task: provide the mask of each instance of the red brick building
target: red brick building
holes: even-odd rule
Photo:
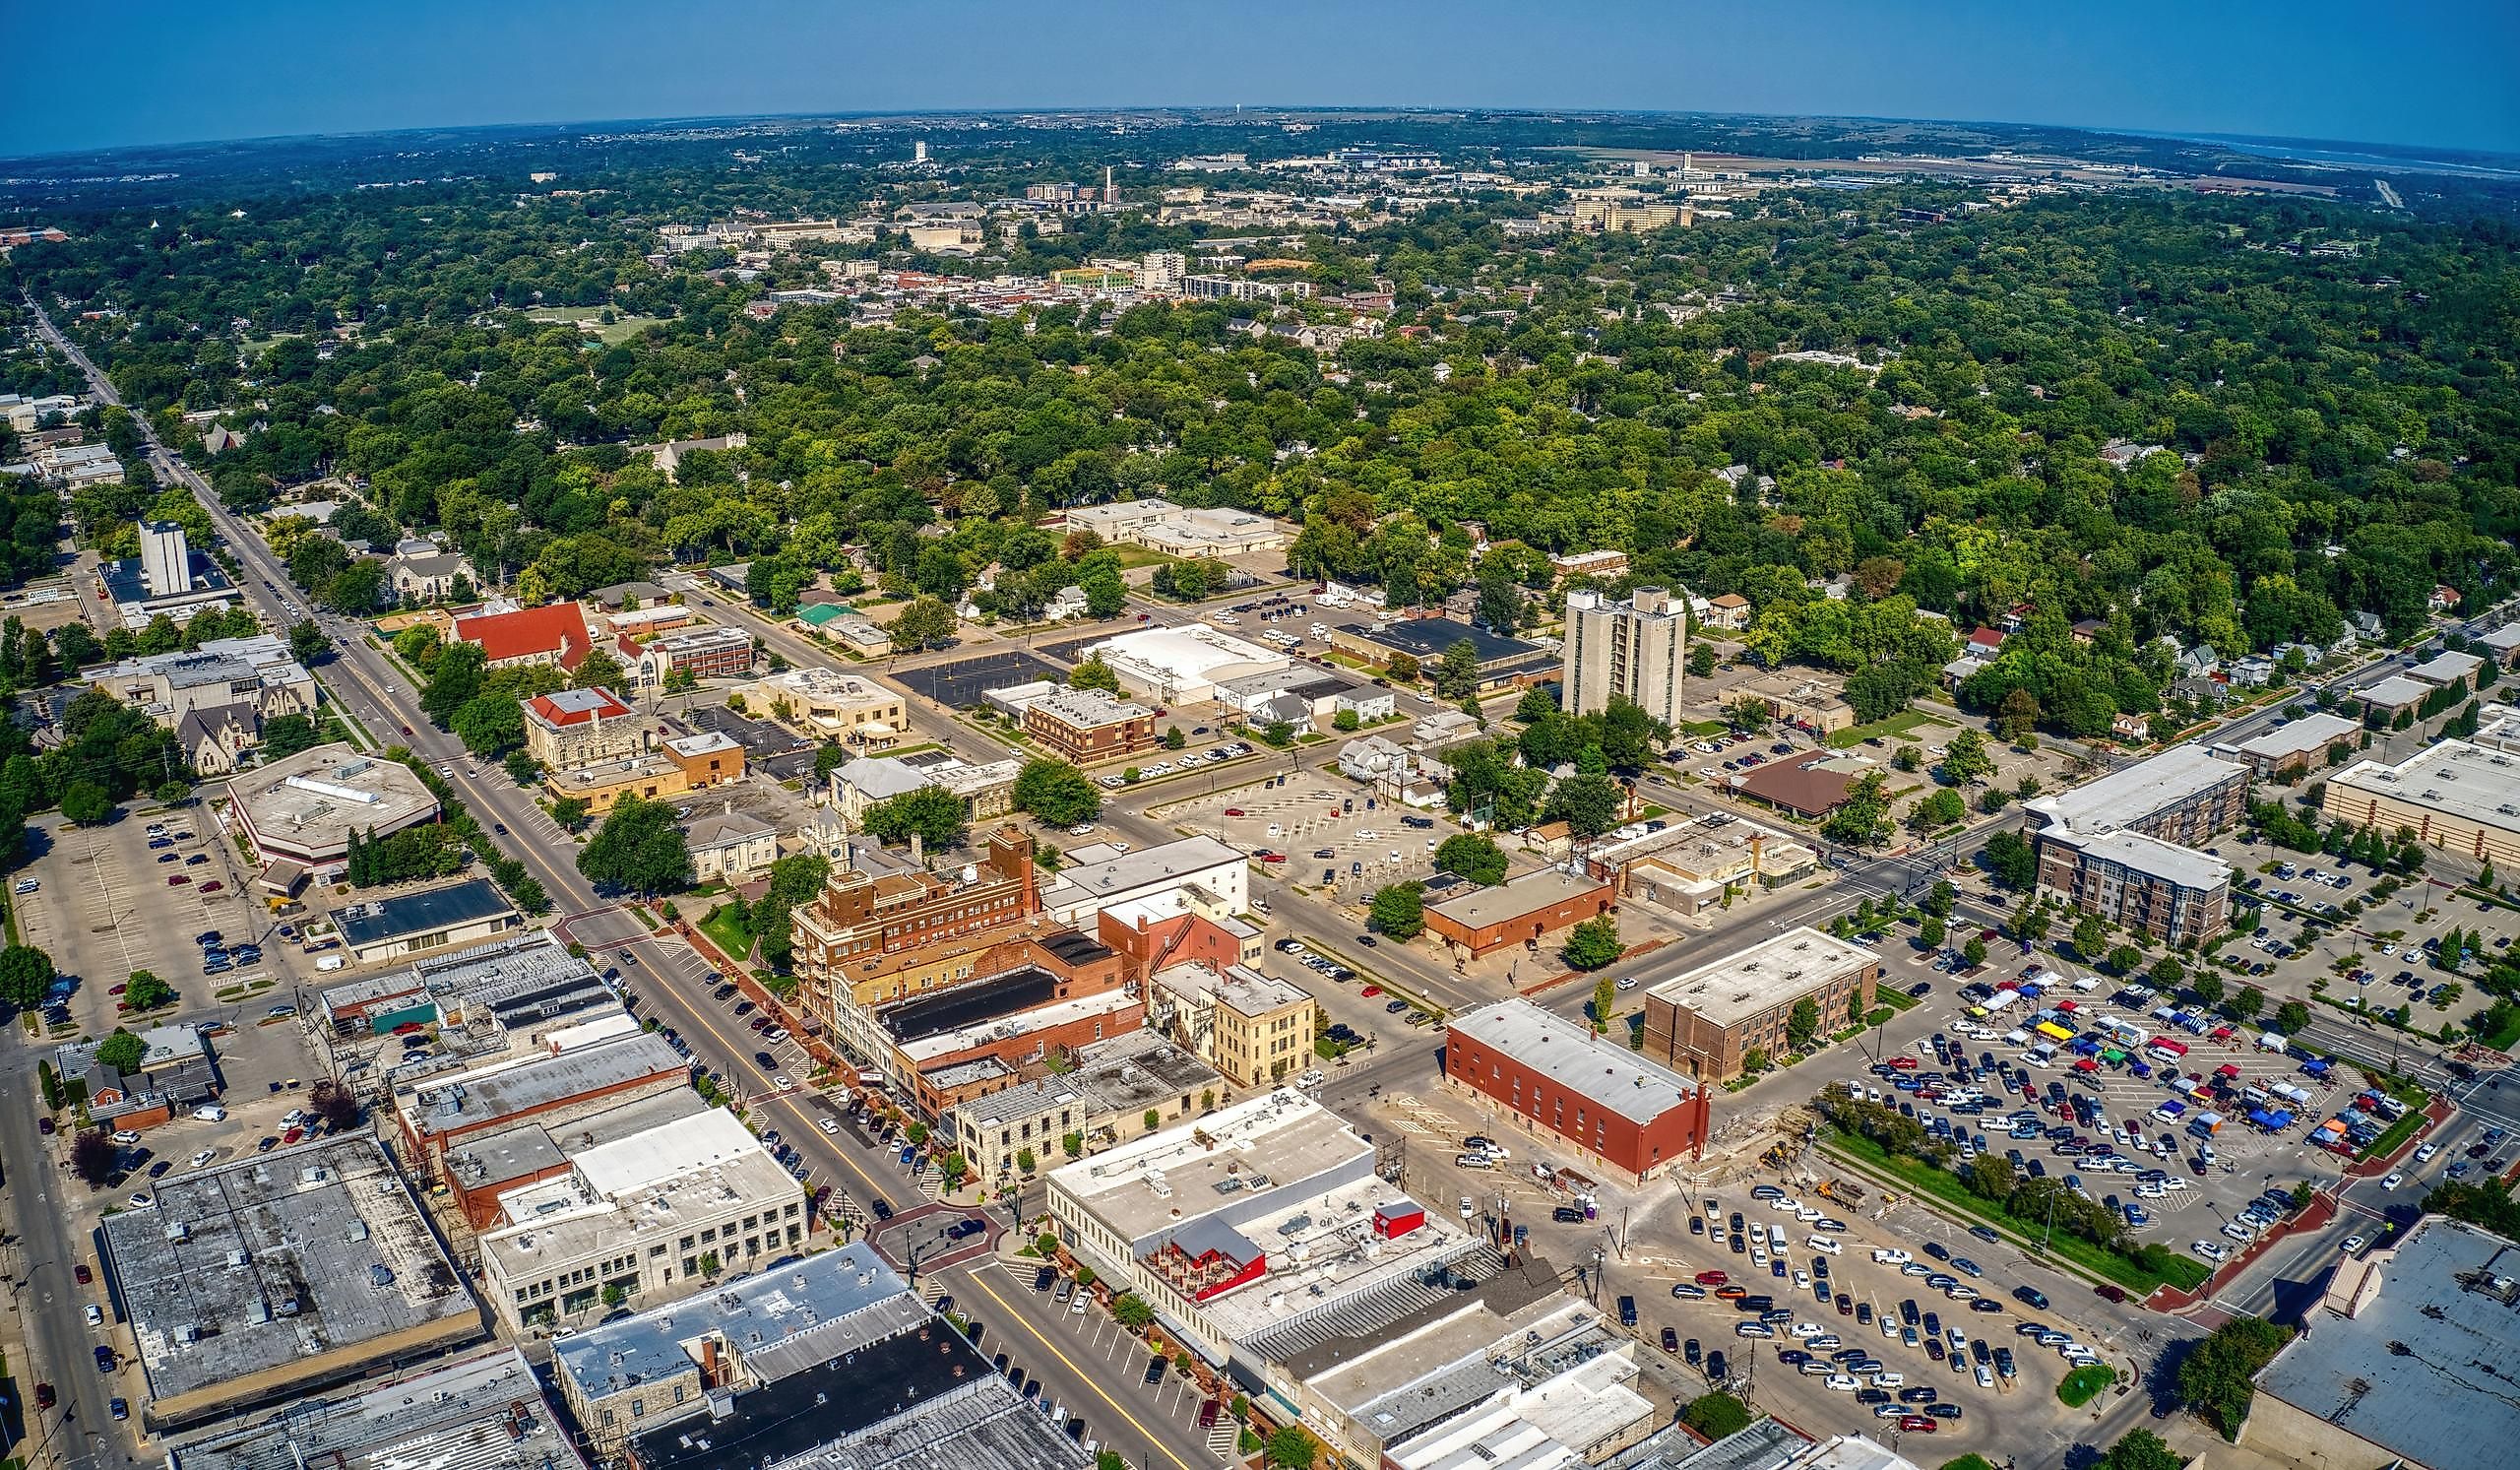
[[[1154,711],[1138,703],[1114,700],[1094,689],[1061,689],[1026,704],[1023,717],[1025,732],[1075,763],[1090,764],[1152,749],[1159,743]]]
[[[1457,1017],[1448,1024],[1442,1060],[1444,1081],[1478,1092],[1526,1132],[1543,1136],[1630,1182],[1643,1182],[1680,1162],[1701,1157],[1710,1127],[1709,1096],[1698,1084],[1536,1004],[1517,998],[1492,1004]]]
[[[690,1085],[691,1064],[658,1035],[642,1033],[554,1055],[536,1054],[396,1087],[393,1101],[405,1156],[419,1172],[434,1178],[439,1160],[453,1145],[530,1121],[550,1128],[634,1101]]]
[[[1615,905],[1615,890],[1608,884],[1549,868],[1493,887],[1476,888],[1464,895],[1424,909],[1426,930],[1477,958],[1513,944],[1535,941],[1578,923],[1609,913]]]

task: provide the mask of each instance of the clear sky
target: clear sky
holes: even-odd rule
[[[1630,108],[1968,119],[2379,142],[2520,152],[2520,0],[36,0],[14,6],[5,31],[15,62],[0,89],[0,157],[118,145],[436,126],[836,111],[1199,103]]]

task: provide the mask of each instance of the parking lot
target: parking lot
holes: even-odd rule
[[[886,676],[920,696],[953,709],[977,707],[984,690],[1040,680],[1064,681],[1061,671],[1032,653],[1021,649],[1007,649],[959,660],[892,672]]]
[[[1026,1396],[1042,1402],[1062,1428],[1081,1418],[1085,1426],[1074,1437],[1107,1448],[1116,1437],[1166,1445],[1204,1442],[1212,1451],[1230,1449],[1238,1424],[1168,1362],[1159,1371],[1147,1343],[1123,1327],[1085,1293],[1054,1272],[1044,1281],[1045,1266],[998,1257],[975,1265],[966,1275],[977,1297],[958,1296],[955,1307],[984,1322],[980,1348]]]
[[[1286,778],[1284,785],[1250,786],[1178,803],[1166,809],[1166,818],[1252,853],[1273,852],[1289,855],[1282,870],[1291,881],[1325,888],[1342,901],[1362,902],[1376,888],[1393,882],[1433,877],[1432,857],[1441,840],[1457,831],[1447,817],[1414,811],[1382,800],[1360,787],[1307,770]]]
[[[175,988],[179,1002],[161,1015],[209,1015],[222,992],[236,999],[284,983],[268,963],[233,966],[208,976],[195,934],[220,928],[229,940],[267,934],[274,925],[241,891],[242,869],[208,812],[192,808],[126,816],[99,828],[61,827],[50,833],[51,846],[25,872],[38,887],[19,895],[16,910],[24,942],[50,952],[64,978],[78,982],[49,1017],[68,1034],[103,1035],[128,1018],[118,1007],[131,974],[145,969]]]

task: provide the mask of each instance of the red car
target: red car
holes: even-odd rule
[[[283,1145],[292,1145],[302,1140],[305,1135],[302,1127],[291,1127],[284,1135],[282,1141]]]
[[[86,1263],[77,1263],[75,1267],[75,1278],[79,1285],[90,1285],[93,1280],[93,1274],[91,1269]]]
[[[1714,1287],[1725,1285],[1729,1280],[1728,1273],[1722,1270],[1707,1270],[1697,1274],[1694,1279],[1699,1286]]]
[[[1236,807],[1228,807],[1223,814],[1229,817],[1241,817],[1247,814],[1244,809]]]
[[[52,1383],[39,1381],[36,1386],[35,1395],[37,1407],[41,1410],[47,1410],[55,1405],[56,1399],[56,1391]]]
[[[192,881],[188,876],[181,874],[172,874],[166,880],[167,886],[188,886]]]
[[[1888,1058],[1887,1064],[1895,1070],[1916,1070],[1920,1064],[1916,1057],[1908,1055],[1895,1055]]]
[[[1939,1422],[1931,1417],[1921,1415],[1904,1415],[1897,1421],[1901,1432],[1929,1434],[1938,1432]]]
[[[222,881],[215,879],[201,885],[200,892],[207,894],[221,891],[224,885]]]
[[[1382,991],[1378,985],[1368,984],[1359,992],[1360,997],[1369,998],[1380,995]]]

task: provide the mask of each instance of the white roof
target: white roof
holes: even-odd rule
[[[1178,628],[1151,627],[1104,641],[1086,650],[1090,656],[1099,656],[1115,669],[1132,666],[1168,675],[1167,682],[1215,681],[1216,677],[1262,671],[1241,666],[1289,667],[1290,658],[1211,627],[1194,625]]]
[[[1647,993],[1704,1016],[1719,1025],[1731,1025],[1818,989],[1842,973],[1874,962],[1872,952],[1806,926],[1794,928],[1652,986]]]
[[[2231,871],[2229,863],[2197,850],[2123,829],[2091,836],[2068,829],[2051,833],[2047,840],[2055,841],[2140,873],[2192,889],[2210,889],[2228,881]]]
[[[746,1157],[765,1154],[762,1143],[729,1112],[717,1108],[574,1155],[573,1163],[592,1190],[602,1198],[617,1199],[641,1189]],[[565,1126],[557,1142],[567,1144]]]
[[[2327,713],[2317,713],[2299,719],[2234,747],[2239,753],[2275,759],[2297,754],[2320,751],[2336,741],[2356,736],[2362,728],[2359,722]]]
[[[2399,673],[2355,691],[2357,695],[2369,703],[2386,708],[2416,704],[2433,691],[2435,686]]]
[[[2472,678],[2483,666],[2484,660],[2475,654],[2451,651],[2446,651],[2408,670],[2407,676],[2435,685],[2445,685],[2458,679]]]
[[[2201,745],[2180,745],[2072,790],[2027,802],[2025,807],[2051,822],[2087,831],[2129,825],[2236,777],[2244,780],[2251,774],[2248,768],[2213,755]]]
[[[1457,1016],[1447,1024],[1447,1034],[1457,1032],[1549,1078],[1556,1086],[1638,1123],[1650,1123],[1698,1092],[1697,1083],[1629,1050],[1625,1045],[1595,1037],[1588,1028],[1524,999],[1513,997]]]

